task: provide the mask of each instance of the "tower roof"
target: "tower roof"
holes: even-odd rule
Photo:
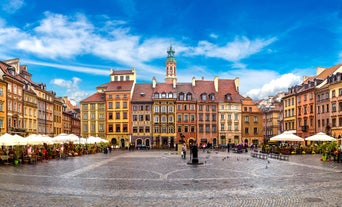
[[[170,47],[168,51],[166,52],[168,53],[167,60],[165,61],[170,62],[176,62],[175,57],[174,58],[175,51],[172,47],[172,45],[170,45]]]

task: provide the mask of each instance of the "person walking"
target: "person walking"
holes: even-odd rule
[[[187,147],[186,149],[186,144],[183,144],[182,149],[182,158],[185,159],[186,159],[186,153]]]

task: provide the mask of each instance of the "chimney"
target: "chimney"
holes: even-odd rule
[[[316,75],[318,75],[323,72],[326,68],[321,67],[317,67],[316,70]]]
[[[156,83],[157,85],[156,79],[154,76],[152,79],[152,88],[156,88]]]
[[[192,77],[192,86],[195,86],[195,77]]]
[[[240,81],[238,77],[237,77],[234,79],[236,90],[239,92]]]
[[[173,88],[176,88],[176,79],[173,79]]]
[[[218,78],[216,75],[214,78],[214,83],[215,91],[218,92]]]

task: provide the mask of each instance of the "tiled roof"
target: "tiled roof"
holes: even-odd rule
[[[178,93],[182,92],[186,94],[186,93],[190,93],[194,94],[193,88],[191,83],[178,83],[176,88],[177,92]]]
[[[133,70],[112,70],[111,75],[122,75],[131,74],[135,74],[131,71]]]
[[[152,95],[153,93],[152,84],[136,84],[134,90],[132,100],[132,102],[147,102],[151,101],[152,103]]]
[[[106,94],[97,92],[79,102],[82,103],[98,102],[105,102],[105,95]]]
[[[112,81],[108,83],[107,82],[107,86],[106,91],[116,92],[125,91],[131,91],[133,87],[134,81]]]
[[[316,78],[321,79],[326,79],[329,75],[333,74],[336,70],[342,66],[342,64],[338,64],[329,68],[327,68],[324,70],[319,74],[315,76],[308,77],[303,83],[309,83],[307,82],[312,81]]]
[[[214,85],[214,81],[202,80],[196,80],[195,82],[195,86],[193,87],[194,95],[194,99],[199,101],[201,100],[200,96],[202,95],[200,94],[206,93],[207,95],[212,94],[214,94],[216,98],[217,97],[217,93],[215,91]],[[207,99],[206,101],[208,101]]]
[[[157,87],[153,89],[153,93],[164,93],[162,92],[168,93],[172,92],[172,93],[176,91],[174,87],[173,89],[173,84],[161,83],[157,83],[156,86]]]
[[[226,79],[219,79],[218,82],[218,101],[220,102],[225,101],[225,97],[229,92],[231,95],[231,101],[234,102],[240,102],[240,101],[245,98],[239,94],[239,93],[236,89],[235,82],[234,80]]]

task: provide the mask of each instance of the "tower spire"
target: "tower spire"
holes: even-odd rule
[[[170,42],[170,46],[168,50],[167,49],[167,53],[166,66],[166,75],[165,82],[168,83],[174,83],[174,82],[176,79],[176,60],[174,56],[175,52],[175,50],[173,48],[171,43]]]

